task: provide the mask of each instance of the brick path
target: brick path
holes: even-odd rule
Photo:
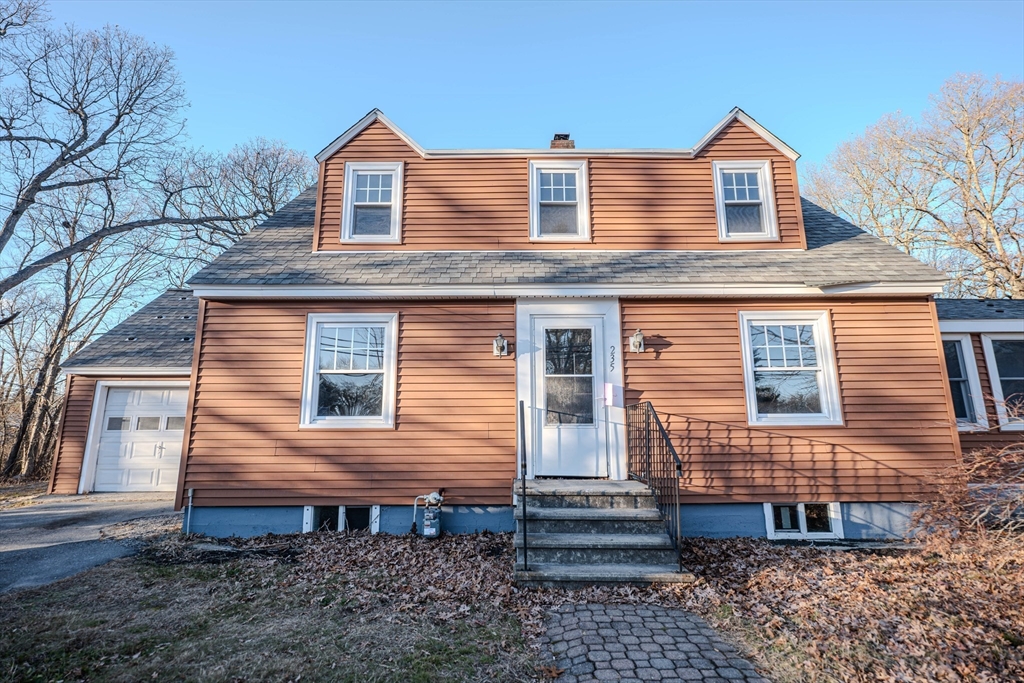
[[[703,681],[707,683],[726,683],[730,681],[768,683],[767,679],[759,676],[750,663],[740,657],[736,648],[726,642],[702,620],[688,612],[647,605],[593,605],[561,606],[550,613],[546,623],[548,629],[541,640],[563,672],[557,683],[581,683],[585,681],[616,681],[635,683],[642,681]]]

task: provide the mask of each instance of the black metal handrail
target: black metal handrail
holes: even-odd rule
[[[521,490],[522,516],[522,531],[523,571],[529,571],[528,561],[527,522],[526,488],[527,468],[526,430],[525,427],[525,401],[519,400],[519,445],[520,467]]]
[[[647,484],[654,490],[659,510],[664,520],[682,571],[682,562],[680,542],[681,531],[680,489],[682,477],[682,462],[650,401],[646,401],[626,407],[628,469],[629,477]]]

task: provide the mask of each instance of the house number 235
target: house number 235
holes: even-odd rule
[[[610,360],[609,371],[614,371],[615,367],[615,358],[616,346],[611,344],[610,351]]]

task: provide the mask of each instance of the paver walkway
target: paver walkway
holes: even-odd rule
[[[557,667],[564,670],[557,683],[581,683],[585,681],[619,681],[632,683],[643,681],[702,681],[710,683],[725,683],[731,681],[768,683],[767,679],[758,675],[751,664],[740,657],[736,648],[725,641],[701,619],[687,612],[649,605],[612,605],[591,604],[557,607],[547,618],[547,631],[540,641],[549,649]]]

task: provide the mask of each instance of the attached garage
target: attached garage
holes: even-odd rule
[[[198,302],[189,290],[174,289],[166,292],[64,362],[66,381],[65,402],[49,491],[58,494],[101,492],[174,492],[177,486],[184,439]]]
[[[97,492],[114,491],[175,491],[181,457],[188,387],[158,386],[137,387],[121,386],[105,387],[105,402],[96,440],[95,472],[91,489]]]

